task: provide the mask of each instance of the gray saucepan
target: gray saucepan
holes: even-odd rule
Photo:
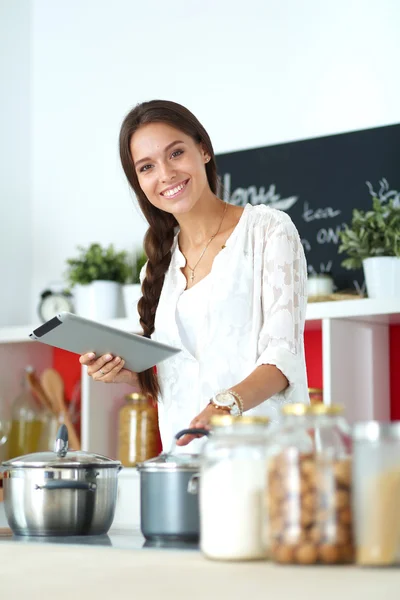
[[[143,535],[147,540],[155,542],[178,541],[197,542],[199,538],[200,527],[199,522],[199,503],[197,491],[197,481],[200,463],[199,454],[177,454],[171,453],[162,453],[157,457],[144,462],[137,466],[140,473],[141,519],[141,530]],[[176,434],[175,440],[188,433],[208,435],[210,431],[203,429],[185,429]]]

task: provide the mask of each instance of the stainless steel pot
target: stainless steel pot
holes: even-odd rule
[[[35,453],[4,462],[2,466],[4,477],[3,483],[5,512],[10,527],[15,535],[40,536],[67,536],[105,534],[111,526],[115,512],[117,494],[118,474],[121,468],[121,463],[103,456],[84,452],[68,452],[68,434],[66,426],[62,425],[58,431],[54,452]]]
[[[200,530],[199,519],[199,504],[196,481],[200,464],[199,455],[193,454],[176,454],[170,453],[163,453],[156,457],[138,465],[140,476],[141,514],[141,530],[144,537],[151,542],[179,541],[198,542]],[[205,435],[209,434],[208,430],[202,429],[186,429],[176,434],[175,440],[188,433],[195,433]]]

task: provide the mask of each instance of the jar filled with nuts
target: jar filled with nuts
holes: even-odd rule
[[[247,560],[266,559],[268,555],[267,516],[265,509],[267,462],[268,418],[253,416],[233,417],[229,415],[213,416],[211,420],[212,432],[205,445],[202,454],[200,480],[200,544],[203,554],[208,558],[219,560]]]
[[[280,428],[272,435],[268,468],[267,502],[269,519],[271,559],[279,563],[312,564],[335,564],[353,562],[353,544],[351,502],[351,430],[342,415],[343,409],[338,406],[290,404],[283,407],[283,417]]]
[[[159,439],[157,410],[155,405],[147,399],[145,395],[138,393],[132,393],[124,397],[126,401],[119,411],[118,426],[118,458],[124,467],[133,467],[140,463],[157,456],[158,452]]]

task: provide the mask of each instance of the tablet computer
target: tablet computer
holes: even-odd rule
[[[137,372],[141,372],[178,353],[179,349],[151,340],[140,335],[126,332],[79,316],[68,312],[61,312],[34,330],[28,335],[33,340],[81,355],[93,351],[97,357],[108,353],[114,356],[118,356],[125,360],[124,368]]]

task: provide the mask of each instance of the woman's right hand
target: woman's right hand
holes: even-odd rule
[[[125,383],[137,388],[137,391],[140,391],[137,373],[124,368],[125,361],[118,357],[114,357],[109,354],[98,357],[93,353],[88,353],[80,356],[79,360],[81,364],[87,366],[87,373],[93,380],[108,383]]]

